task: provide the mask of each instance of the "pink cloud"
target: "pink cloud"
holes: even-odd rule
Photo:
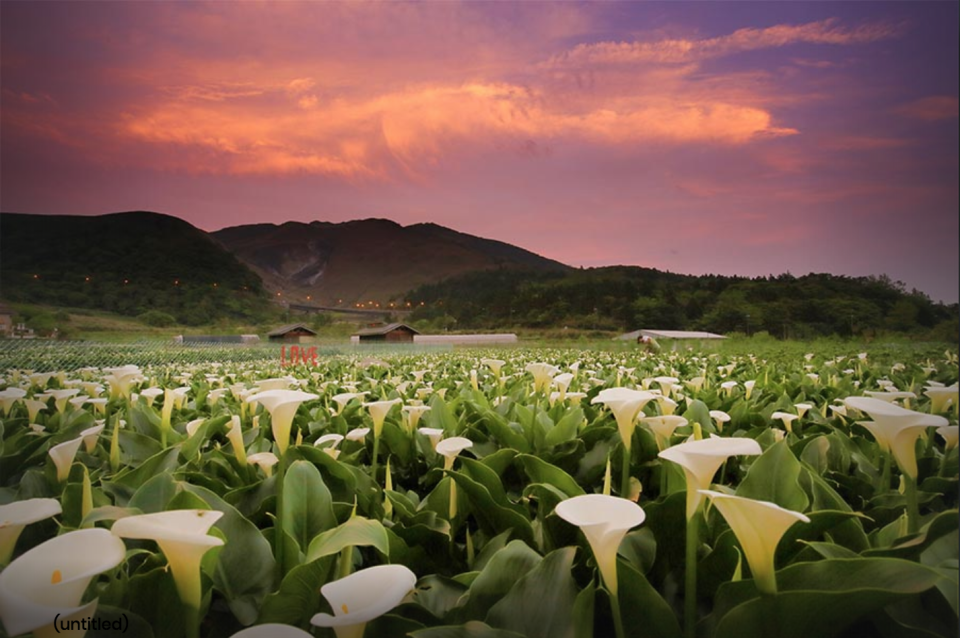
[[[931,122],[957,118],[960,111],[960,102],[957,97],[947,96],[929,96],[907,103],[896,108],[894,112],[903,116]]]
[[[779,47],[801,43],[839,45],[861,44],[895,37],[902,29],[896,25],[881,23],[870,23],[851,28],[841,25],[836,18],[797,25],[782,24],[764,28],[744,28],[727,35],[704,39],[666,39],[653,42],[603,42],[578,45],[572,49],[550,59],[550,66],[621,64],[644,62],[665,63],[684,63],[729,55],[740,52]]]

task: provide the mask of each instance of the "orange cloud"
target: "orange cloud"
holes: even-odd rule
[[[506,83],[473,83],[456,86],[423,86],[364,100],[321,102],[314,96],[292,97],[265,106],[258,101],[232,100],[229,104],[205,105],[193,100],[176,99],[154,106],[128,110],[120,126],[120,135],[147,143],[173,145],[183,152],[181,169],[190,171],[238,173],[264,172],[275,173],[301,172],[353,177],[387,176],[391,161],[414,174],[452,155],[507,148],[528,149],[530,144],[550,146],[576,142],[612,147],[648,143],[684,144],[689,143],[744,144],[758,138],[796,134],[796,130],[773,126],[771,113],[753,106],[669,96],[601,98],[575,108],[564,108],[539,91]],[[266,88],[249,93],[271,97]],[[203,153],[206,161],[198,163],[196,153]]]

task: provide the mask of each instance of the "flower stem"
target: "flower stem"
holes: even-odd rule
[[[628,445],[625,443],[623,450],[622,470],[621,481],[620,496],[623,498],[630,498],[630,463],[631,453]]]
[[[192,605],[184,604],[185,618],[185,626],[186,638],[200,638],[200,625],[201,619],[199,609],[195,608]]]
[[[949,458],[953,450],[948,449],[943,455],[938,472],[938,476],[942,477],[946,476],[946,470]],[[960,449],[960,448],[953,448],[956,449]]]
[[[907,516],[908,533],[912,534],[919,532],[919,510],[916,478],[910,476],[905,473],[903,473],[905,493],[907,504],[906,510]]]
[[[353,545],[348,545],[341,550],[339,560],[339,573],[338,578],[342,579],[350,575],[352,571]]]
[[[286,453],[281,454],[276,477],[276,504],[275,539],[275,557],[277,569],[277,581],[278,587],[285,575],[284,552],[285,541],[283,519],[283,511],[284,505],[283,501],[284,483],[286,467]]]
[[[684,604],[684,630],[686,638],[694,638],[696,634],[697,612],[697,553],[699,542],[700,508],[688,519],[686,534],[685,571]]]
[[[888,451],[883,454],[883,464],[881,473],[879,491],[882,493],[890,490],[891,465],[891,452]]]
[[[378,474],[378,463],[379,447],[380,437],[374,436],[373,450],[372,453],[371,469],[373,481],[376,486],[379,487],[377,476]]]
[[[610,600],[613,616],[615,628],[616,638],[626,638],[626,634],[624,629],[621,611],[617,594],[610,593]]]

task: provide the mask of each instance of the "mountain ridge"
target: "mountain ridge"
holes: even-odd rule
[[[571,267],[507,243],[471,235],[433,223],[419,223],[406,226],[385,218],[368,218],[343,222],[312,221],[232,226],[209,234],[261,276],[267,288],[282,297],[332,305],[352,305],[371,302],[382,303],[398,298],[409,290],[470,272],[502,268],[521,268],[536,271],[568,271]]]

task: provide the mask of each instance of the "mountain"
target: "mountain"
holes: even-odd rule
[[[40,215],[0,213],[0,293],[6,301],[41,303],[67,307],[95,308],[131,315],[156,310],[172,315],[181,323],[202,324],[224,317],[253,318],[263,314],[269,308],[269,301],[258,276],[204,232],[177,217],[149,212],[138,211],[97,216]]]
[[[340,223],[324,222],[244,225],[213,232],[212,236],[260,276],[267,288],[290,300],[310,300],[314,304],[347,305],[369,301],[387,302],[418,286],[437,283],[448,278],[471,272],[502,269],[521,269],[537,272],[567,272],[571,268],[509,244],[462,233],[431,223],[402,226],[386,219],[367,219]]]

